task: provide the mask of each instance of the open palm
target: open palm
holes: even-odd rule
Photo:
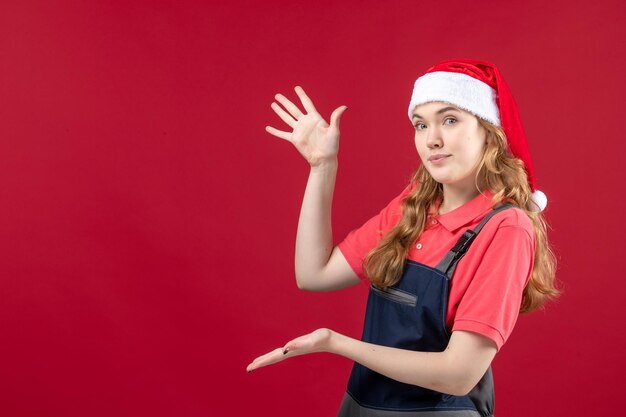
[[[330,117],[330,125],[324,120],[302,88],[298,86],[295,90],[304,108],[304,113],[293,103],[281,94],[277,94],[274,99],[284,107],[274,102],[271,106],[276,113],[292,130],[291,132],[279,130],[270,126],[265,127],[267,132],[277,137],[291,142],[311,166],[316,166],[328,160],[336,158],[339,146],[339,124],[341,116],[347,107],[341,106],[334,110]]]
[[[250,372],[256,369],[276,363],[292,357],[313,353],[326,351],[332,332],[330,329],[320,328],[311,333],[299,337],[290,341],[282,347],[277,348],[270,352],[257,358],[247,366],[247,371]]]

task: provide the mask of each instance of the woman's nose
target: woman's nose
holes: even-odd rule
[[[442,145],[442,141],[441,130],[437,127],[431,127],[428,131],[427,139],[426,143],[429,148],[440,148]]]

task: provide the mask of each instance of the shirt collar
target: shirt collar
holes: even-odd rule
[[[471,223],[478,218],[482,218],[488,211],[492,209],[492,201],[493,193],[489,190],[484,190],[482,193],[463,205],[449,212],[442,215],[438,215],[436,214],[440,204],[440,200],[431,207],[431,215],[437,219],[442,226],[452,233],[462,227]]]

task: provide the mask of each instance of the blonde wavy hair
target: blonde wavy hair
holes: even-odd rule
[[[486,142],[476,175],[476,187],[480,191],[479,183],[485,189],[491,190],[494,194],[492,202],[493,206],[505,201],[510,202],[525,212],[532,221],[536,237],[536,248],[533,267],[530,279],[524,290],[520,309],[522,313],[534,311],[544,305],[549,299],[557,297],[560,292],[555,286],[556,260],[547,237],[547,224],[542,213],[535,211],[535,206],[531,199],[531,192],[523,162],[510,153],[506,137],[502,129],[479,118],[477,119],[486,132]],[[402,202],[402,217],[399,222],[366,257],[364,261],[365,272],[373,284],[382,288],[393,286],[400,280],[410,247],[417,239],[424,229],[431,204],[443,197],[442,185],[434,180],[422,164],[411,177],[411,182],[418,185]]]

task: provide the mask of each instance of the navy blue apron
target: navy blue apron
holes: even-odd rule
[[[368,298],[362,340],[369,343],[409,350],[431,352],[441,352],[447,347],[450,337],[446,325],[449,284],[457,264],[487,221],[496,213],[513,206],[509,204],[502,204],[491,210],[474,230],[468,229],[435,268],[407,260],[401,279],[395,286],[384,289],[371,286]],[[494,399],[491,367],[470,394],[463,396],[453,396],[417,386],[396,381],[355,363],[348,383],[348,387],[339,411],[339,417],[384,417],[397,416],[442,417],[446,416],[465,417],[485,417],[493,415]]]

